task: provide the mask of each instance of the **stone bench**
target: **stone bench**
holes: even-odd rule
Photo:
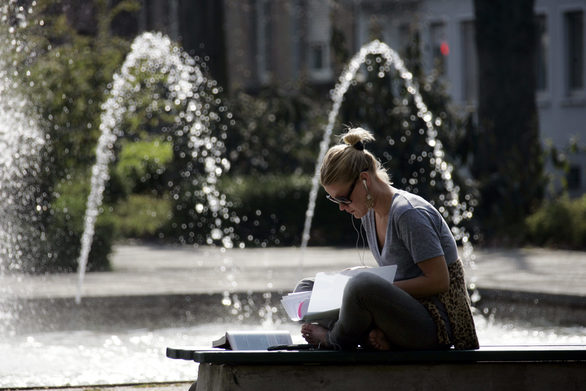
[[[198,380],[190,389],[200,391],[240,390],[251,391],[276,390],[280,391],[297,390],[367,390],[371,389],[414,390],[535,390],[584,390],[586,386],[586,345],[572,346],[504,346],[486,347],[473,351],[410,351],[376,352],[366,351],[344,352],[320,350],[306,351],[254,351],[200,350],[167,348],[167,357],[199,362]]]

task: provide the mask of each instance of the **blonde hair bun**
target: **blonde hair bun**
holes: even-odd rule
[[[349,183],[354,180],[362,171],[369,171],[375,174],[377,179],[390,184],[389,176],[378,160],[368,150],[364,149],[364,143],[376,140],[372,133],[362,128],[350,128],[344,134],[340,135],[340,143],[331,147],[325,155],[320,170],[320,182],[324,186],[334,183]]]
[[[371,141],[376,140],[371,132],[362,128],[349,128],[348,131],[340,136],[341,141],[346,144],[351,146],[355,146],[358,142],[362,142],[364,144]]]

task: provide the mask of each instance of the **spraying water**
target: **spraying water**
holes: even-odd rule
[[[167,112],[181,108],[175,119],[177,131],[174,137],[186,138],[191,151],[191,159],[199,161],[203,165],[204,178],[193,178],[192,183],[200,185],[202,194],[205,198],[207,205],[199,204],[195,207],[197,214],[207,210],[217,217],[213,221],[208,242],[220,241],[224,247],[231,248],[232,244],[228,229],[222,229],[222,221],[228,218],[226,198],[216,189],[217,178],[230,167],[228,161],[220,156],[224,145],[219,138],[212,135],[207,122],[211,114],[202,102],[202,92],[197,90],[207,81],[193,59],[172,44],[169,38],[159,33],[144,33],[136,38],[131,46],[131,50],[120,70],[114,77],[109,97],[102,106],[101,123],[100,127],[101,133],[96,151],[96,162],[92,169],[91,187],[86,209],[80,255],[78,261],[79,266],[78,287],[76,298],[77,304],[81,301],[83,282],[93,238],[96,220],[102,203],[104,189],[109,177],[109,165],[114,159],[114,144],[124,133],[120,126],[128,109],[125,104],[133,94],[139,91],[141,87],[135,75],[137,72],[160,73],[166,75],[166,87],[170,98],[163,108]],[[186,172],[184,177],[190,177],[192,173]],[[158,103],[155,99],[153,103],[158,107]]]
[[[0,274],[7,270],[20,270],[27,258],[39,256],[39,233],[35,228],[42,206],[35,193],[37,189],[36,177],[40,171],[40,152],[45,143],[44,135],[38,124],[36,113],[24,93],[25,89],[18,80],[20,75],[14,63],[10,59],[26,50],[25,44],[19,35],[19,29],[26,27],[25,9],[17,6],[13,1],[0,7],[1,26],[0,31],[0,210],[2,214],[0,221]]]
[[[320,149],[314,172],[302,238],[300,264],[300,270],[303,266],[303,254],[309,240],[311,227],[319,185],[319,172],[324,157],[329,147],[334,125],[345,95],[350,86],[355,79],[358,71],[369,55],[381,55],[386,61],[385,71],[389,72],[390,66],[394,67],[403,81],[407,90],[413,97],[417,110],[417,116],[423,120],[426,126],[426,142],[434,151],[429,157],[430,163],[433,168],[432,176],[440,175],[449,197],[444,197],[444,205],[439,207],[440,211],[449,212],[452,225],[452,230],[456,240],[461,241],[464,248],[463,259],[467,262],[472,262],[473,255],[469,235],[464,229],[458,226],[464,220],[473,216],[466,202],[461,202],[459,198],[459,188],[454,183],[452,179],[453,166],[444,160],[445,155],[441,141],[437,137],[437,131],[434,125],[433,116],[423,101],[413,77],[398,54],[385,43],[376,40],[363,46],[360,50],[350,61],[340,77],[332,93],[333,106],[328,116],[328,122],[320,145]]]

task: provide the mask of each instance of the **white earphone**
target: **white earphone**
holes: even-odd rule
[[[370,193],[367,186],[366,181],[364,178],[362,181],[367,193],[366,195],[367,205],[369,209],[373,207],[374,204],[372,195]]]

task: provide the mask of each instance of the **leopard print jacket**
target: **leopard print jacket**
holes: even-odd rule
[[[438,339],[440,344],[453,345],[456,350],[465,350],[478,349],[479,345],[471,310],[470,300],[464,279],[464,272],[462,262],[458,260],[448,267],[450,278],[449,290],[436,296],[442,302],[446,309],[451,328],[452,328],[453,340],[450,338],[446,324],[437,307],[429,298],[419,300],[429,311],[437,326]]]

